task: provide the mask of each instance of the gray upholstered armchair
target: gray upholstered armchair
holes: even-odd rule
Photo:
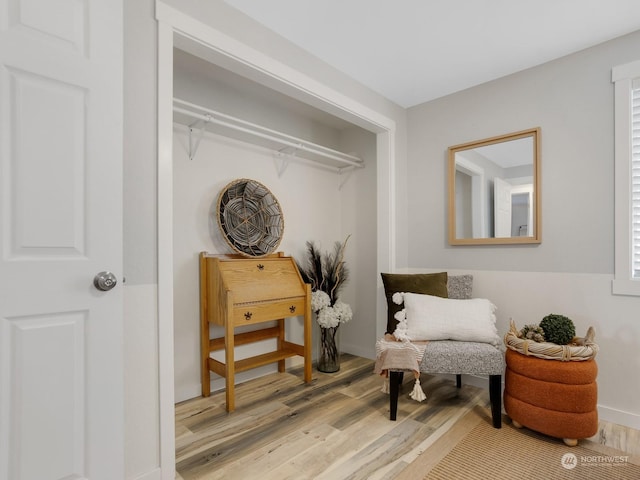
[[[416,355],[417,366],[419,373],[439,374],[456,374],[456,387],[461,388],[462,374],[489,376],[489,390],[493,424],[494,428],[501,428],[501,380],[505,368],[504,353],[498,348],[497,333],[495,329],[495,318],[491,309],[493,326],[488,321],[484,323],[486,315],[478,314],[476,310],[488,309],[487,304],[494,308],[487,300],[477,302],[471,298],[472,276],[468,275],[449,277],[446,272],[432,274],[382,274],[388,306],[387,333],[414,344],[409,337],[418,335],[415,328],[401,323],[405,317],[405,310],[407,319],[417,317],[416,306],[408,302],[427,302],[425,309],[445,319],[465,316],[466,310],[474,323],[477,317],[479,324],[473,326],[479,334],[480,338],[476,339],[473,334],[466,334],[457,329],[452,339],[447,339],[448,333],[437,333],[435,339],[428,338],[420,346],[420,358]],[[396,420],[399,392],[405,368],[394,369],[389,367],[390,420]],[[393,296],[401,292],[419,295],[405,295],[404,305],[398,305],[399,299]],[[448,302],[445,298],[456,300],[470,300],[469,302]],[[454,313],[446,313],[453,308]],[[486,337],[483,329],[486,325]]]

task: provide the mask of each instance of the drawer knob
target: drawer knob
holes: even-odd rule
[[[289,307],[290,312],[293,313],[296,311],[296,307],[297,306],[293,305]]]
[[[264,271],[264,265],[262,264],[258,264],[257,266],[258,270],[262,271],[263,269]]]
[[[244,316],[247,321],[251,319],[252,317],[252,312],[249,311],[245,313]]]

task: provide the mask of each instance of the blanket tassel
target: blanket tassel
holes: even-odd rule
[[[388,394],[390,393],[389,378],[387,377],[385,377],[383,383],[383,385],[381,391],[383,393]]]
[[[420,384],[420,382],[419,378],[416,378],[416,379],[413,390],[410,395],[411,398],[416,401],[421,402],[425,400],[427,398]]]

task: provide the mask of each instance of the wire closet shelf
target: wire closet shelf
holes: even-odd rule
[[[300,160],[313,163],[323,168],[340,173],[352,171],[358,168],[364,168],[364,163],[362,159],[355,155],[330,148],[229,115],[176,98],[172,102],[176,122],[189,126],[189,157],[194,160],[200,141],[205,130],[210,130],[214,126],[222,127],[225,132],[233,131],[241,135],[241,139],[247,136],[252,137],[251,143],[263,146],[274,150],[283,161],[294,160]],[[288,163],[284,163],[279,175]]]

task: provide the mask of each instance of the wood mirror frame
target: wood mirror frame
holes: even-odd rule
[[[449,227],[449,244],[454,245],[535,244],[541,243],[540,128],[539,127],[448,147]]]

